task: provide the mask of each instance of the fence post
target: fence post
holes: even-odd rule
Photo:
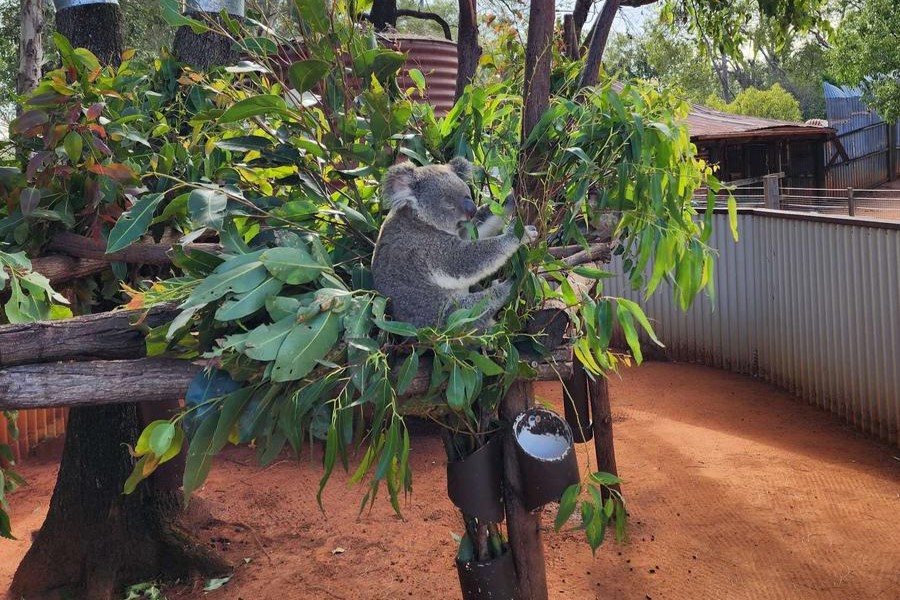
[[[846,192],[848,203],[848,213],[850,217],[855,216],[855,210],[854,187],[848,187]]]
[[[780,189],[780,183],[779,174],[770,174],[763,176],[763,183],[765,208],[777,210],[781,208]]]

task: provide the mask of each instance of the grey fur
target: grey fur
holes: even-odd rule
[[[493,316],[505,303],[513,285],[508,281],[494,282],[490,288],[470,293],[470,287],[501,269],[519,246],[536,238],[536,229],[527,226],[523,240],[514,235],[511,222],[502,234],[503,219],[491,213],[486,206],[478,210],[473,218],[480,237],[474,240],[463,239],[459,232],[460,224],[469,219],[465,206],[473,207],[470,191],[464,178],[471,177],[472,164],[458,157],[449,164],[418,167],[405,163],[391,168],[384,179],[382,198],[390,210],[379,235],[374,254],[372,268],[376,290],[391,299],[393,318],[420,326],[443,326],[447,315],[458,308],[468,308],[484,302],[484,310],[475,326],[481,328],[489,324]],[[515,207],[509,199],[505,206],[509,215]]]

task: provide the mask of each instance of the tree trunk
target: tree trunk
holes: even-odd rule
[[[395,28],[397,19],[397,4],[396,0],[374,0],[370,14],[370,20],[377,31],[382,31],[390,27]]]
[[[576,0],[572,15],[574,23],[576,40],[580,42],[581,34],[582,30],[590,9],[593,3],[592,0]]]
[[[67,39],[74,48],[86,48],[96,55],[101,64],[118,65],[121,61],[121,55],[124,48],[122,33],[122,14],[118,4],[104,3],[79,5],[59,10],[56,15],[56,30]]]
[[[228,566],[200,545],[190,540],[172,518],[178,512],[178,496],[170,493],[160,493],[149,484],[141,484],[133,494],[124,497],[122,487],[132,468],[132,459],[123,451],[122,442],[134,444],[141,427],[136,404],[78,408],[71,411],[61,467],[47,518],[15,574],[10,590],[15,597],[38,598],[68,597],[101,600],[120,598],[121,585],[155,579],[163,574],[168,577],[188,577],[194,569],[216,573],[226,572]]]
[[[555,0],[532,0],[531,3],[525,61],[522,128],[521,137],[523,143],[549,106],[550,74],[555,16]],[[524,148],[519,155],[519,175],[516,188],[517,196],[529,200],[524,216],[526,222],[533,222],[538,211],[538,207],[543,204],[545,192],[542,180],[527,174],[533,172],[539,172],[543,157],[533,156]]]
[[[41,76],[41,67],[43,59],[42,33],[44,24],[43,11],[41,0],[22,0],[21,15],[21,29],[19,49],[19,67],[16,88],[18,94],[28,94],[37,86]]]
[[[123,485],[133,466],[133,461],[124,449],[126,444],[134,444],[143,426],[136,403],[73,408],[70,412],[63,457],[47,517],[15,574],[11,590],[16,597],[38,598],[69,597],[111,600],[121,597],[118,593],[123,585],[158,577],[175,578],[197,570],[206,573],[222,573],[228,566],[187,535],[176,523],[180,494],[171,484],[171,477],[153,477],[129,497],[122,494]],[[101,63],[119,65],[123,48],[121,12],[117,4],[102,3],[74,6],[57,11],[56,28],[75,47],[83,47],[93,52]],[[171,396],[169,408],[178,406],[177,397]]]
[[[606,0],[602,10],[593,28],[588,52],[580,82],[582,88],[595,85],[597,81],[605,47],[612,24],[622,0]]]
[[[515,450],[515,444],[510,426],[507,432],[504,447],[504,498],[509,544],[515,563],[519,594],[515,600],[547,600],[548,594],[544,553],[541,532],[541,510],[529,512],[522,503],[521,490],[522,482]],[[533,385],[530,381],[519,380],[514,382],[500,405],[501,418],[511,424],[517,415],[534,404]]]
[[[463,93],[466,86],[472,82],[483,50],[478,43],[477,7],[477,0],[459,0],[459,26],[457,43],[458,53],[458,71],[455,98],[458,99]]]
[[[176,32],[174,42],[174,54],[179,61],[199,70],[206,70],[212,67],[233,64],[239,60],[240,54],[232,40],[212,29],[201,33],[194,33],[189,26],[181,26]],[[223,19],[218,13],[189,11],[185,15],[202,22],[209,22],[216,28],[222,27]],[[243,15],[231,15],[236,19],[241,20]]]

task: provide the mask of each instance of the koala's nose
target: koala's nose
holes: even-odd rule
[[[470,219],[474,217],[477,211],[476,207],[473,201],[467,198],[463,202],[463,209],[468,219]]]

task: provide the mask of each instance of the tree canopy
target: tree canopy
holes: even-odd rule
[[[864,91],[864,100],[888,121],[900,119],[900,10],[894,0],[864,0],[860,9],[850,13],[837,32],[834,48],[829,55],[831,69],[837,79],[848,85],[861,85]]]

